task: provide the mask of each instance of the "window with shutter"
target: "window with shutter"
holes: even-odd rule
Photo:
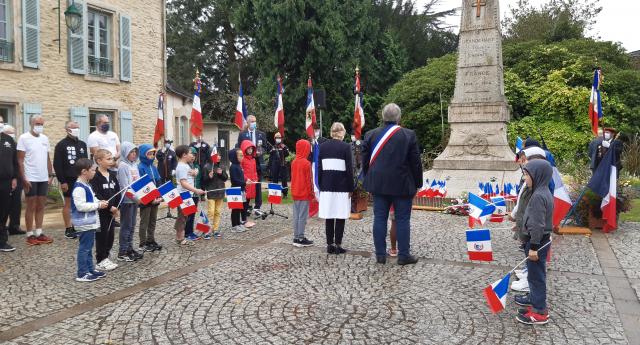
[[[89,109],[85,107],[70,107],[70,120],[77,122],[79,126],[80,132],[79,136],[80,140],[86,141],[89,134],[90,127],[89,122]]]
[[[133,143],[133,119],[132,112],[128,111],[120,111],[120,138],[121,142],[127,141]]]
[[[0,0],[0,62],[13,62],[14,50],[13,34],[12,25],[12,13],[11,2],[8,0]]]
[[[23,124],[22,133],[24,133],[30,131],[31,127],[30,126],[30,121],[31,117],[37,115],[41,115],[42,113],[42,108],[41,104],[26,103],[24,104],[23,105]]]
[[[124,81],[131,81],[132,75],[132,50],[131,27],[131,18],[125,15],[121,15],[120,18],[120,79]]]
[[[77,8],[83,13],[81,20],[81,25],[75,33],[68,29],[68,58],[69,72],[76,74],[86,74],[86,60],[87,58],[85,46],[87,31],[85,27],[87,15],[87,9],[85,4],[83,1],[75,0],[74,3]],[[68,0],[68,6],[72,3],[73,0]]]
[[[93,9],[89,9],[87,19],[87,40],[88,62],[88,72],[91,74],[106,77],[113,77],[113,63],[110,44],[111,37],[111,15],[103,12],[98,11]]]
[[[23,26],[23,65],[26,67],[35,68],[39,68],[40,50],[40,38],[39,27],[40,23],[39,8],[39,0],[23,0],[22,4]]]

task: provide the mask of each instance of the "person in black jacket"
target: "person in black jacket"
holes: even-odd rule
[[[286,199],[288,192],[287,184],[288,180],[288,172],[286,159],[289,155],[289,149],[282,141],[281,133],[276,133],[274,136],[275,144],[272,148],[269,158],[269,166],[271,183],[281,183],[283,187],[283,195]]]
[[[342,245],[345,223],[350,216],[351,205],[350,196],[354,190],[351,146],[343,141],[346,131],[342,123],[336,122],[331,126],[331,138],[320,145],[319,153],[318,180],[320,192],[318,216],[324,219],[328,253],[342,254],[346,252]]]
[[[220,217],[221,211],[224,206],[225,188],[225,183],[228,179],[228,176],[225,170],[220,165],[219,159],[217,162],[207,162],[203,168],[203,172],[202,189],[208,191],[207,194],[207,215],[211,222],[211,231],[214,237],[219,238],[221,235],[219,231]],[[204,239],[210,239],[211,235],[210,233],[204,235]]]
[[[398,264],[403,265],[416,263],[418,259],[410,255],[410,223],[412,200],[418,189],[422,187],[422,166],[415,132],[398,126],[401,116],[401,110],[395,103],[389,103],[382,110],[383,126],[367,132],[363,143],[362,154],[363,172],[365,176],[364,187],[374,197],[374,218],[373,231],[377,262],[382,264],[386,263],[386,244],[387,224],[390,206],[394,206],[397,230],[398,252]],[[386,135],[387,140],[381,140]]]
[[[229,170],[230,181],[232,187],[240,187],[244,195],[246,184],[243,170],[240,163],[243,157],[242,149],[235,148],[230,150],[228,156],[231,163]],[[243,226],[242,222],[246,221],[247,216],[243,209],[233,209],[231,213],[232,231],[237,232],[243,232],[247,229]]]
[[[173,141],[165,139],[164,142],[164,147],[158,150],[156,154],[157,164],[157,168],[160,175],[162,185],[168,181],[171,181],[175,174],[175,170],[178,164],[178,160],[175,152],[172,148]],[[174,218],[171,214],[171,209],[167,206],[167,213],[166,218]]]
[[[20,222],[22,206],[22,184],[18,177],[16,188],[11,191],[10,196],[10,208],[8,211],[8,225],[7,224],[7,219],[2,220],[3,224],[8,226],[8,230],[9,235],[25,235],[26,231],[22,230],[20,227]],[[10,125],[5,124],[3,128],[0,132],[2,132],[8,135],[14,140],[16,131],[14,127]]]
[[[19,174],[17,156],[16,143],[13,138],[2,131],[4,124],[4,120],[0,116],[0,146],[0,156],[5,160],[5,164],[0,164],[0,219],[2,222],[0,225],[0,252],[9,252],[16,249],[7,243],[8,239],[8,233],[5,225],[12,198],[10,196],[12,192],[16,189]]]
[[[79,158],[88,158],[87,146],[86,143],[79,139],[79,124],[74,121],[67,121],[65,124],[66,137],[59,141],[56,145],[54,151],[54,155],[53,166],[64,197],[64,206],[62,212],[63,218],[65,225],[65,237],[71,239],[76,237],[75,231],[71,223],[71,194],[77,178],[74,167]]]

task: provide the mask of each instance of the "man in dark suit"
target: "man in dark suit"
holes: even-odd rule
[[[250,114],[247,118],[247,128],[239,133],[236,148],[240,148],[241,142],[245,140],[250,140],[256,147],[256,152],[258,179],[262,182],[263,173],[266,169],[263,157],[264,154],[271,152],[271,146],[267,139],[267,137],[265,133],[257,129],[256,117]],[[261,184],[256,184],[256,196],[254,209],[254,213],[258,216],[262,215],[260,209],[262,202]]]
[[[396,104],[392,103],[385,106],[382,112],[383,126],[370,131],[365,134],[362,150],[362,166],[365,177],[364,182],[364,188],[374,196],[374,218],[373,231],[377,262],[382,264],[386,263],[386,246],[387,224],[390,207],[394,207],[397,230],[398,250],[398,265],[415,264],[419,260],[410,254],[410,221],[412,205],[412,200],[418,189],[422,187],[422,166],[415,131],[398,127],[401,115],[401,110]]]

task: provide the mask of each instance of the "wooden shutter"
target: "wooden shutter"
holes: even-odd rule
[[[132,51],[131,28],[131,17],[124,15],[120,15],[120,79],[123,81],[131,81],[132,75]]]
[[[133,119],[132,112],[128,111],[120,111],[120,138],[121,142],[127,141],[133,143]]]
[[[40,37],[39,28],[40,24],[39,7],[39,0],[22,0],[22,8],[23,26],[22,30],[23,34],[23,66],[33,68],[39,68],[40,52]]]
[[[86,19],[88,14],[87,9],[83,1],[75,0],[75,5],[82,13],[81,24],[78,30],[74,33],[69,29],[67,29],[68,35],[68,47],[67,45],[69,71],[70,73],[79,74],[86,74],[87,56],[88,56],[87,47],[87,36]],[[72,4],[72,0],[68,0],[68,5]]]
[[[23,133],[30,131],[30,118],[35,115],[41,115],[42,113],[42,108],[41,104],[30,103],[26,103],[24,104],[23,105]]]
[[[70,119],[78,123],[80,131],[79,139],[86,142],[89,134],[89,109],[85,107],[70,107]]]

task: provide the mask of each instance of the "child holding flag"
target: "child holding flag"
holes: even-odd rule
[[[240,163],[243,159],[243,154],[241,149],[233,149],[229,151],[229,160],[231,163],[229,171],[231,187],[240,187],[244,194],[246,186],[245,177]],[[246,219],[246,214],[244,209],[232,209],[231,215],[232,231],[239,232],[243,232],[247,230],[245,228],[240,221]]]
[[[193,182],[191,185],[197,189],[201,189],[201,168],[199,164],[200,155],[197,148],[193,146],[190,146],[190,159],[188,163],[190,167],[190,171],[189,173],[193,178]],[[185,228],[185,239],[192,241],[200,240],[202,238],[194,233],[195,218],[196,214],[192,214],[187,217]],[[197,208],[197,206],[200,200],[200,195],[193,195],[192,199]]]
[[[247,221],[246,217],[248,213],[249,204],[251,199],[255,199],[257,196],[257,190],[255,181],[258,181],[258,165],[255,158],[256,152],[256,148],[250,140],[244,140],[241,144],[242,153],[245,157],[241,160],[241,164],[245,179],[246,185],[246,192],[245,211],[243,215],[243,222],[245,222],[244,227],[249,228],[255,226],[255,222]]]
[[[297,247],[305,247],[313,245],[313,241],[308,240],[304,234],[309,211],[309,202],[315,198],[312,182],[312,169],[308,157],[311,151],[311,145],[308,140],[301,139],[296,142],[296,156],[291,165],[291,194],[294,202],[293,209],[293,226],[294,230],[293,245]]]
[[[188,145],[181,145],[176,148],[176,155],[178,159],[178,163],[176,167],[176,172],[177,190],[181,193],[186,192],[193,197],[193,194],[202,195],[206,193],[203,190],[196,188],[194,184],[194,175],[189,164],[192,162],[194,157]],[[187,221],[187,216],[185,216],[181,208],[178,208],[178,215],[176,219],[174,227],[176,231],[176,243],[183,245],[189,245],[194,243],[186,239],[185,238],[185,228]]]
[[[137,202],[133,196],[128,196],[124,194],[119,198],[121,202],[120,206],[121,222],[119,240],[119,253],[117,259],[120,261],[125,261],[129,262],[139,260],[143,258],[143,254],[133,249],[133,240],[137,211]],[[119,183],[122,188],[129,186],[140,177],[137,163],[138,157],[138,150],[134,144],[129,142],[123,142],[121,146],[121,160],[118,167],[117,177]]]
[[[160,202],[162,202],[162,198],[160,197],[146,205],[141,204],[140,207],[139,237],[140,241],[139,246],[139,250],[145,252],[161,251],[162,247],[155,240],[155,234],[157,215]],[[151,144],[144,144],[139,146],[140,158],[140,162],[138,168],[140,176],[148,175],[156,186],[160,185],[162,181],[159,173],[157,169],[154,165],[156,150]]]
[[[203,189],[207,190],[207,211],[208,217],[212,222],[212,226],[213,236],[217,238],[221,236],[219,229],[221,211],[224,205],[225,187],[225,183],[228,179],[228,175],[220,165],[220,162],[216,155],[211,157],[211,162],[207,162],[204,166],[204,172],[202,180]],[[210,232],[204,235],[205,240],[211,238]]]
[[[109,207],[98,211],[100,222],[100,229],[95,235],[97,269],[103,271],[107,271],[115,269],[119,266],[109,259],[110,252],[113,246],[115,233],[115,220],[118,214],[118,206],[121,196],[116,196],[120,188],[117,178],[117,173],[109,169],[113,166],[113,157],[110,151],[103,149],[98,149],[93,156],[98,166],[95,176],[91,180],[91,186],[95,194],[99,200],[109,200]]]

